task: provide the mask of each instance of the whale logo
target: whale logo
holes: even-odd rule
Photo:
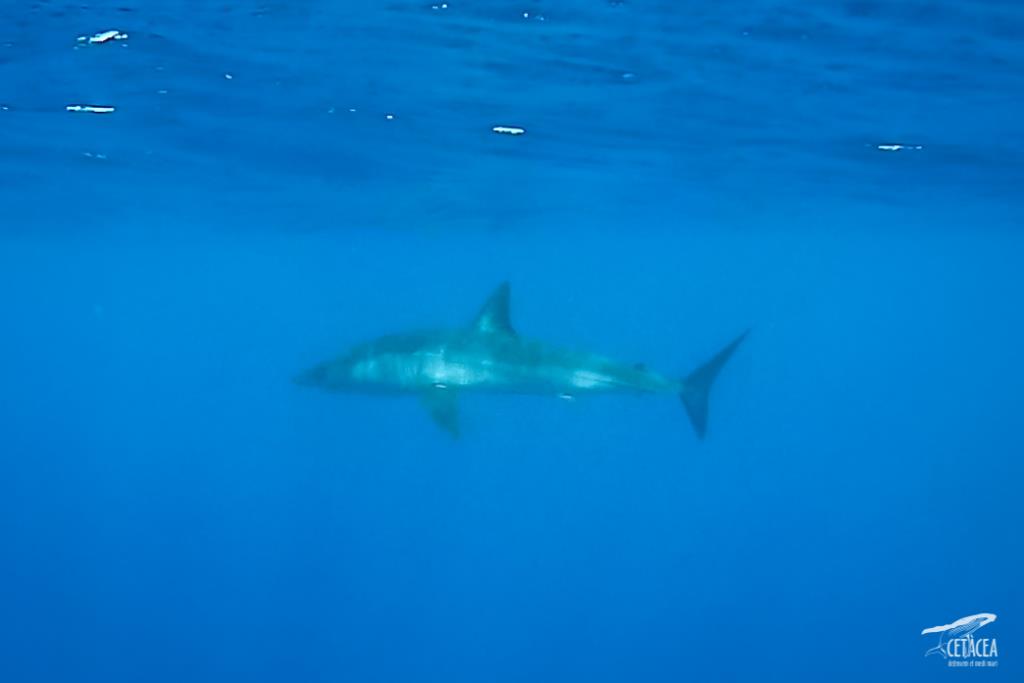
[[[977,657],[994,657],[997,653],[994,639],[982,639],[975,641],[974,634],[978,629],[995,621],[997,615],[990,613],[981,613],[960,618],[949,624],[927,628],[921,631],[922,635],[934,633],[940,633],[938,644],[926,651],[925,656],[939,654],[945,659],[952,657],[958,658]]]

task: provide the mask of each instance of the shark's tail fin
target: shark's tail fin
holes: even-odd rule
[[[714,356],[695,370],[683,380],[680,396],[695,430],[699,438],[704,438],[706,431],[709,393],[712,385],[719,372],[740,344],[749,333],[748,329],[722,349]]]

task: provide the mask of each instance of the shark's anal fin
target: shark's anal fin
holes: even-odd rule
[[[422,403],[427,409],[433,421],[454,438],[459,438],[459,433],[457,394],[455,390],[447,387],[434,386],[421,392]]]
[[[494,291],[483,305],[473,323],[474,330],[485,333],[500,333],[515,336],[516,332],[511,323],[509,310],[510,288],[508,282],[502,282]]]

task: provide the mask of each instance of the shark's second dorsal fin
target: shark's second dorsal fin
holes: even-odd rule
[[[498,333],[516,336],[516,331],[511,325],[509,313],[509,284],[507,280],[497,287],[484,304],[473,322],[473,326],[477,331],[487,333]]]

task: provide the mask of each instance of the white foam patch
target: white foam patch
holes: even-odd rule
[[[905,150],[920,150],[924,148],[920,145],[889,144],[879,144],[875,147],[881,151],[895,152]]]
[[[80,36],[77,38],[78,42],[93,44],[100,44],[112,41],[126,40],[129,34],[116,30],[107,30],[95,34],[91,36]]]
[[[69,112],[83,112],[103,114],[109,113],[113,113],[116,109],[112,106],[84,105],[67,105],[65,109]]]

